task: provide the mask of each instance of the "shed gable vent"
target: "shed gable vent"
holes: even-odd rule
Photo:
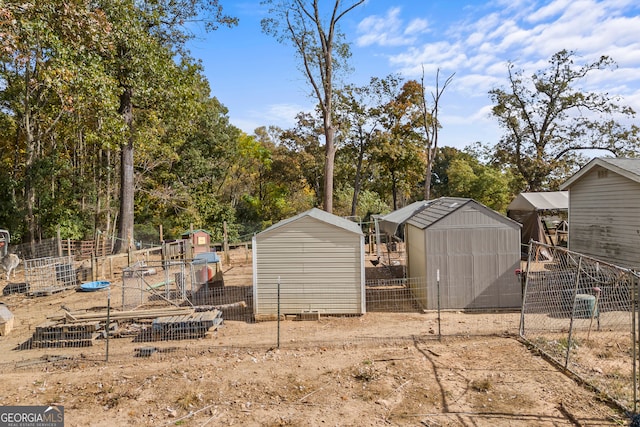
[[[605,169],[598,170],[597,175],[597,176],[599,179],[603,178],[607,178],[608,174],[608,170],[606,169]]]

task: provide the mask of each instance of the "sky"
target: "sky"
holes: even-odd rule
[[[374,77],[383,78],[390,74],[420,81],[423,71],[427,89],[435,83],[436,71],[440,70],[441,82],[455,72],[452,82],[441,97],[439,116],[442,126],[439,136],[440,146],[451,146],[461,149],[475,142],[492,145],[498,141],[502,132],[491,113],[490,89],[508,86],[507,64],[511,62],[528,75],[546,68],[552,55],[563,49],[575,51],[577,65],[594,61],[604,54],[616,62],[616,68],[592,73],[578,86],[581,90],[603,92],[619,97],[622,104],[630,106],[639,113],[636,123],[640,124],[640,3],[636,0],[501,0],[479,1],[443,0],[368,0],[348,13],[340,22],[340,28],[351,45],[352,56],[349,62],[354,72],[342,77],[343,83],[364,86]],[[258,0],[221,0],[225,13],[238,17],[240,25],[200,35],[189,44],[192,55],[201,61],[213,95],[227,108],[230,123],[251,135],[257,127],[275,125],[284,129],[294,127],[296,114],[302,111],[311,111],[316,104],[292,48],[263,33],[260,26],[261,19],[268,16],[268,9]],[[351,5],[354,0],[342,0],[343,5]],[[320,0],[331,5],[333,0]]]

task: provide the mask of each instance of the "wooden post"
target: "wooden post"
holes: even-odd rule
[[[230,258],[229,249],[228,238],[227,223],[225,220],[223,223],[223,248],[225,260],[225,262],[228,266],[230,263]]]
[[[163,234],[163,226],[161,223],[159,226],[159,236],[160,242],[162,242],[164,241]]]
[[[58,225],[57,228],[57,237],[58,253],[58,257],[62,257],[63,253],[62,248],[61,234],[60,225]]]
[[[91,258],[91,279],[92,281],[96,281],[97,279],[97,261],[95,255],[95,253],[92,253]]]

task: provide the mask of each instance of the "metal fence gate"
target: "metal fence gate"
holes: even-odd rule
[[[637,370],[638,350],[637,308],[638,304],[638,274],[630,270],[612,265],[587,256],[558,247],[531,242],[526,268],[523,274],[523,301],[520,326],[520,335],[553,361],[626,409],[636,412],[637,406],[638,374]]]

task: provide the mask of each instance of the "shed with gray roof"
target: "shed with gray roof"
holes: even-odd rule
[[[420,280],[410,280],[421,285],[411,285],[413,295],[425,310],[438,308],[438,294],[442,309],[491,309],[518,308],[521,302],[521,287],[515,272],[520,266],[520,224],[471,199],[463,198],[444,197],[430,201],[428,205],[405,222],[405,240],[407,256],[407,274],[409,278],[425,278],[422,284]]]
[[[359,224],[316,208],[279,222],[253,237],[253,271],[254,313],[257,318],[267,318],[278,313],[297,315],[304,313],[333,314],[361,314],[366,312],[365,296],[364,237]],[[280,283],[280,302],[278,305],[278,283]]]
[[[636,269],[640,269],[640,159],[630,158],[595,158],[561,185],[561,189],[569,191],[569,239],[568,246],[570,250],[588,255],[619,266]]]

